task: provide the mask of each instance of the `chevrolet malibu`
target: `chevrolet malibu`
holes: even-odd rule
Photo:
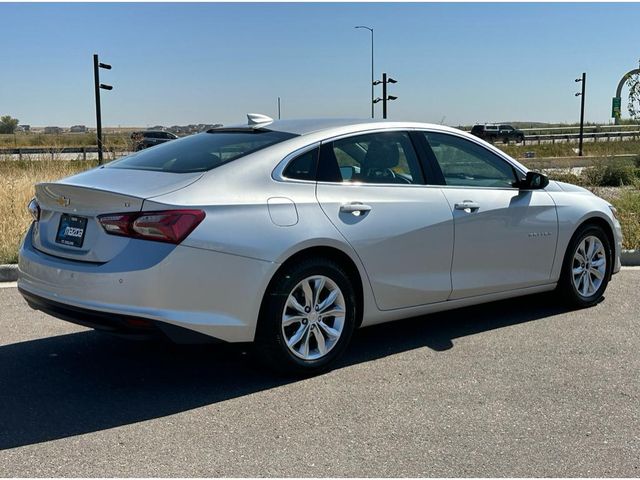
[[[552,290],[576,307],[589,307],[600,300],[612,275],[620,270],[621,232],[614,207],[590,192],[531,171],[490,144],[458,130],[432,124],[323,119],[275,121],[263,115],[249,114],[247,124],[220,128],[163,144],[54,183],[39,183],[29,209],[34,219],[20,248],[18,288],[31,307],[87,327],[134,335],[160,334],[182,343],[209,341],[254,342],[259,353],[279,371],[316,372],[334,365],[358,327],[491,301]]]

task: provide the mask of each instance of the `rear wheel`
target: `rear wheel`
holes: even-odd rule
[[[562,274],[558,287],[563,296],[571,305],[579,307],[589,307],[599,302],[608,284],[611,271],[611,247],[607,236],[603,229],[596,225],[587,225],[579,229],[574,236],[567,250],[564,261]]]
[[[259,352],[272,368],[283,373],[318,373],[330,367],[344,351],[354,330],[356,318],[356,298],[350,279],[337,263],[323,259],[305,261],[292,266],[279,274],[267,296],[260,320],[256,340]]]

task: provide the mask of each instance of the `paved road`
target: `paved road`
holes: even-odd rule
[[[548,296],[534,296],[360,330],[339,369],[309,380],[285,381],[253,368],[249,357],[239,348],[190,348],[124,341],[77,327],[28,310],[14,287],[0,290],[0,476],[355,476],[640,476],[640,355],[639,310],[640,270],[624,270],[614,280],[603,303],[589,310],[567,311],[556,306]]]

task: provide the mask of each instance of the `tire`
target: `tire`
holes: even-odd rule
[[[557,290],[564,300],[571,306],[581,308],[593,306],[600,301],[609,281],[611,274],[613,257],[609,240],[605,232],[599,225],[584,225],[577,230],[568,246],[564,259],[562,271]]]
[[[266,295],[259,320],[256,336],[257,355],[270,367],[278,373],[312,375],[329,369],[343,353],[349,343],[356,324],[357,314],[357,304],[355,292],[350,278],[338,264],[328,259],[308,259],[291,266],[277,275]],[[322,312],[341,312],[338,315],[322,317]],[[320,307],[316,314],[316,305]]]

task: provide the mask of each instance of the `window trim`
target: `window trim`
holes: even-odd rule
[[[307,184],[315,184],[318,179],[310,180],[306,180],[291,178],[284,176],[284,172],[290,163],[298,157],[307,153],[312,150],[320,148],[322,142],[318,141],[295,150],[284,157],[277,165],[272,172],[271,177],[274,180],[278,182],[289,182]],[[317,167],[316,169],[316,178],[317,176]]]
[[[321,147],[325,145],[332,144],[336,141],[348,138],[379,133],[390,133],[395,132],[406,133],[417,160],[417,166],[420,171],[421,177],[421,183],[378,183],[356,182],[344,182],[321,181],[317,180],[317,183],[323,185],[339,185],[362,186],[406,187],[424,187],[428,185],[425,169],[422,163],[421,153],[416,145],[411,133],[414,129],[410,128],[399,127],[395,128],[385,128],[369,129],[361,131],[342,134],[327,138],[321,141]],[[318,160],[320,162],[322,154]]]
[[[431,160],[414,141],[412,137],[412,132],[421,133],[439,133],[461,138],[477,145],[503,160],[514,169],[516,176],[520,175],[524,178],[528,169],[516,163],[507,154],[492,146],[488,146],[479,138],[463,132],[451,131],[449,129],[443,130],[418,126],[371,128],[331,136],[304,146],[297,149],[285,156],[273,169],[271,177],[274,181],[307,184],[336,185],[363,187],[367,186],[404,187],[459,188],[517,190],[517,187],[493,187],[471,186],[465,187],[434,183],[430,183],[427,174],[431,168],[435,168],[439,171],[440,167],[435,157]],[[412,140],[414,149],[418,158],[424,179],[425,184],[401,184],[333,182],[292,179],[283,176],[282,174],[288,163],[298,156],[323,145],[341,139],[371,133],[394,132],[407,132]],[[429,162],[435,162],[435,167],[432,165],[428,167]],[[424,139],[429,148],[428,141]]]
[[[468,138],[467,136],[458,134],[457,132],[441,131],[430,129],[414,129],[421,133],[432,133],[453,136],[472,143],[492,154],[502,160],[512,168],[515,177],[517,178],[521,175],[523,179],[527,174],[519,166],[515,164],[503,153],[496,152],[492,149],[487,148],[484,144],[474,138]],[[446,182],[438,186],[442,188],[465,188],[497,190],[521,190],[517,187],[496,187],[474,186],[447,185]],[[438,170],[444,181],[444,175],[433,151],[427,139],[424,139],[429,150],[425,161],[433,163],[432,167]]]

